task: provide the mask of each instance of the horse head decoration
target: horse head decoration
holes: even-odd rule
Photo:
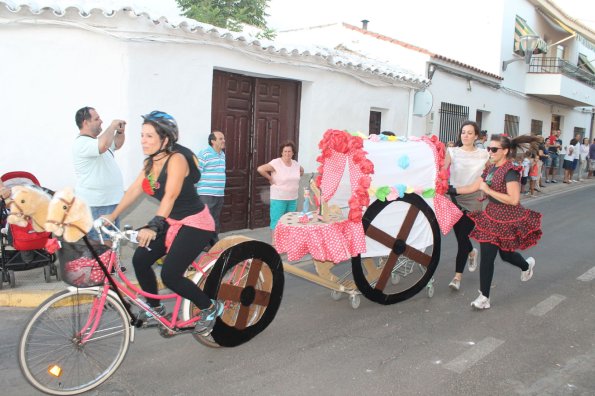
[[[51,196],[41,189],[33,186],[16,186],[12,188],[12,199],[7,203],[10,210],[10,214],[7,218],[7,222],[19,226],[26,227],[30,221],[35,232],[41,232],[45,231],[44,226],[46,219]]]
[[[85,202],[75,197],[72,187],[56,192],[49,205],[47,213],[47,219],[45,223],[45,230],[52,232],[57,236],[62,236],[66,242],[76,242],[89,232],[92,228],[93,222],[91,211]]]

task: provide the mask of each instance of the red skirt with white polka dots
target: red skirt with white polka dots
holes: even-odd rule
[[[506,251],[524,250],[536,245],[542,235],[541,226],[541,214],[518,205],[514,206],[505,204],[489,202],[484,211],[475,211],[467,214],[475,223],[475,227],[469,236],[479,242],[485,242],[493,244]]]

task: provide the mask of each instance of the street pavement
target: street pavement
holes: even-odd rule
[[[36,307],[51,295],[64,289],[67,285],[60,281],[56,281],[54,276],[49,284],[44,281],[43,268],[39,268],[30,270],[15,272],[16,284],[15,288],[10,288],[9,283],[4,283],[3,288],[0,292],[0,307]],[[542,199],[556,195],[581,189],[591,185],[595,183],[595,178],[569,184],[565,184],[560,181],[556,183],[547,183],[535,197],[522,196],[523,203],[537,202]],[[220,238],[235,235],[242,235],[252,239],[258,240],[271,244],[271,237],[270,230],[266,228],[239,230],[220,234]],[[128,244],[122,247],[122,263],[130,269],[125,274],[130,280],[135,281],[134,272],[130,263],[132,249]],[[131,224],[137,224],[141,221],[133,216]],[[304,257],[302,261],[307,262],[310,257]],[[122,223],[126,225],[127,218],[124,218]],[[158,272],[160,267],[156,266]]]
[[[363,299],[359,309],[352,309],[346,298],[334,302],[328,290],[286,273],[282,302],[274,321],[257,337],[239,347],[214,349],[201,346],[188,334],[164,340],[155,329],[139,330],[121,368],[90,395],[325,395],[406,395],[449,396],[472,395],[595,396],[595,339],[594,326],[595,278],[593,236],[595,212],[591,210],[595,184],[575,184],[524,202],[525,206],[543,214],[543,236],[538,245],[521,254],[535,257],[537,263],[534,277],[528,282],[521,282],[518,269],[497,259],[492,286],[491,309],[480,312],[472,310],[469,304],[478,295],[479,273],[465,271],[460,291],[454,292],[447,286],[454,273],[456,242],[452,232],[443,238],[440,263],[435,273],[435,295],[430,299],[424,292],[397,304],[385,306]],[[33,311],[29,308],[0,308],[0,387],[3,396],[40,395],[24,379],[18,365],[17,347],[24,325]],[[347,262],[337,267],[350,267]]]

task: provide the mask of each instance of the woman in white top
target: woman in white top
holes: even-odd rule
[[[482,173],[489,158],[488,152],[475,147],[474,143],[480,132],[479,126],[474,121],[466,121],[462,124],[459,134],[459,138],[455,147],[451,147],[447,149],[444,166],[447,170],[450,166],[450,184],[449,193],[453,201],[465,213],[453,227],[457,239],[458,249],[456,260],[456,270],[455,275],[449,286],[452,290],[459,290],[463,271],[468,260],[469,263],[469,271],[474,272],[477,267],[477,249],[473,248],[469,238],[470,233],[474,227],[474,222],[467,216],[467,212],[482,210],[481,192],[479,191],[470,194],[456,195],[455,189],[473,183]]]
[[[580,146],[578,170],[578,181],[583,181],[583,172],[587,173],[588,171],[587,161],[589,154],[589,138],[583,138],[582,143]]]
[[[270,182],[270,229],[273,231],[282,215],[289,212],[293,212],[297,210],[297,202],[300,178],[305,170],[293,159],[296,153],[294,142],[286,142],[280,146],[280,158],[274,159],[268,163],[258,167],[257,171]]]

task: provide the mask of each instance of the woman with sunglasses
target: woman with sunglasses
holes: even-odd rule
[[[520,168],[514,165],[510,159],[515,158],[517,149],[530,144],[536,147],[537,137],[524,135],[512,139],[504,135],[493,135],[487,148],[491,164],[473,184],[455,189],[460,193],[468,193],[480,190],[487,196],[488,203],[484,211],[478,211],[467,214],[476,225],[469,236],[480,243],[481,258],[480,263],[480,295],[470,304],[474,308],[480,310],[490,308],[490,291],[494,268],[494,263],[497,253],[505,261],[521,268],[521,281],[528,281],[532,277],[535,264],[535,259],[531,257],[525,259],[516,251],[526,249],[536,244],[542,235],[541,226],[541,214],[520,206]]]
[[[457,143],[454,147],[448,147],[445,159],[444,169],[450,169],[450,184],[455,188],[469,185],[475,181],[481,174],[485,167],[489,157],[487,151],[476,147],[475,142],[480,137],[480,128],[474,121],[465,121],[461,126]],[[452,290],[459,291],[462,275],[468,261],[468,268],[471,273],[477,269],[477,249],[473,248],[469,235],[475,224],[466,214],[473,211],[482,210],[481,194],[478,190],[472,193],[459,195],[451,194],[451,200],[463,211],[463,215],[453,227],[457,241],[458,249],[455,264],[456,264],[455,275],[449,285]]]
[[[152,265],[160,258],[167,254],[162,266],[161,275],[162,280],[169,289],[194,303],[202,312],[201,319],[196,323],[194,333],[207,334],[212,330],[216,318],[223,312],[223,304],[210,298],[190,280],[184,277],[185,271],[208,243],[213,236],[215,229],[214,221],[209,211],[197,194],[195,185],[200,178],[197,159],[190,149],[178,144],[178,128],[175,119],[169,114],[158,111],[154,111],[149,114],[142,116],[144,120],[141,133],[141,143],[143,152],[147,157],[144,161],[144,168],[129,188],[113,213],[105,217],[112,221],[137,200],[144,192],[160,201],[156,214],[138,233],[137,239],[139,243],[132,260],[137,278],[142,289],[150,294],[158,294],[157,280]],[[161,315],[165,315],[165,307],[156,299],[147,298],[148,304]],[[147,321],[153,318],[151,314],[142,311],[140,319]]]

